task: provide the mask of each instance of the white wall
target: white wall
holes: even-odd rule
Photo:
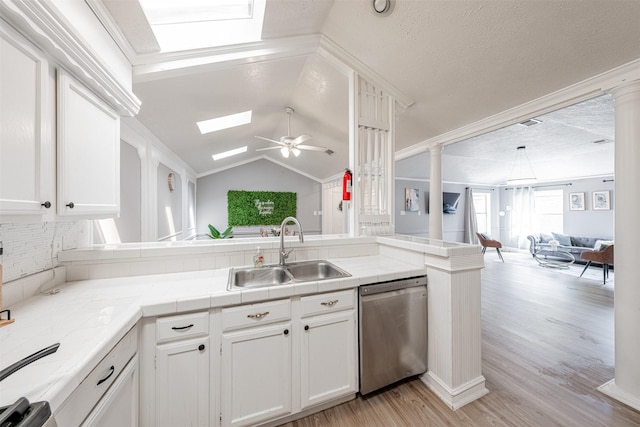
[[[299,174],[285,167],[265,159],[260,159],[253,162],[199,178],[197,182],[197,235],[208,234],[207,224],[211,224],[222,232],[228,225],[227,204],[227,192],[231,190],[295,192],[297,196],[297,218],[300,222],[305,233],[312,234],[321,234],[321,216],[317,213],[322,210],[321,201],[321,183]],[[243,235],[257,236],[260,226],[254,227],[234,227],[234,234],[237,238]]]

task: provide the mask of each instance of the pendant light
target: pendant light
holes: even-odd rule
[[[526,150],[526,146],[518,146],[514,163],[511,170],[509,177],[506,181],[507,185],[524,185],[537,182],[537,180],[534,173]]]

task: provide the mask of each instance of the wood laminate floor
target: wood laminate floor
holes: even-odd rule
[[[583,266],[573,265],[570,270],[555,270],[538,266],[529,255],[504,252],[505,264],[501,263],[494,253],[487,253],[482,274],[483,370],[489,394],[455,411],[451,410],[418,379],[406,380],[396,385],[293,422],[287,423],[284,427],[336,427],[365,426],[369,427],[448,426],[640,426],[640,413],[597,391],[597,387],[614,377],[613,274],[607,284],[602,285],[602,271],[591,266],[584,278],[577,278]]]

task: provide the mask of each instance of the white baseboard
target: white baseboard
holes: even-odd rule
[[[635,396],[628,393],[623,390],[615,384],[615,379],[613,379],[597,388],[598,390],[603,393],[614,399],[619,401],[631,407],[636,410],[640,411],[640,396]]]
[[[452,409],[456,410],[469,403],[480,398],[490,392],[485,386],[485,379],[482,375],[473,380],[453,389],[452,389],[445,384],[430,371],[421,376],[421,380],[443,401]]]

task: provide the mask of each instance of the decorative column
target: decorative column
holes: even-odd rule
[[[635,265],[637,261],[637,243],[640,238],[640,223],[636,220],[640,207],[640,195],[636,189],[640,179],[640,79],[612,89],[615,100],[615,212],[615,252],[614,256],[615,270],[615,294],[614,298],[615,324],[615,378],[598,388],[604,393],[640,411],[640,364],[638,360],[640,353],[640,335],[637,330],[640,323],[640,292]]]
[[[429,239],[443,240],[443,227],[442,198],[442,145],[436,145],[429,148],[430,152],[430,167],[429,220]]]

